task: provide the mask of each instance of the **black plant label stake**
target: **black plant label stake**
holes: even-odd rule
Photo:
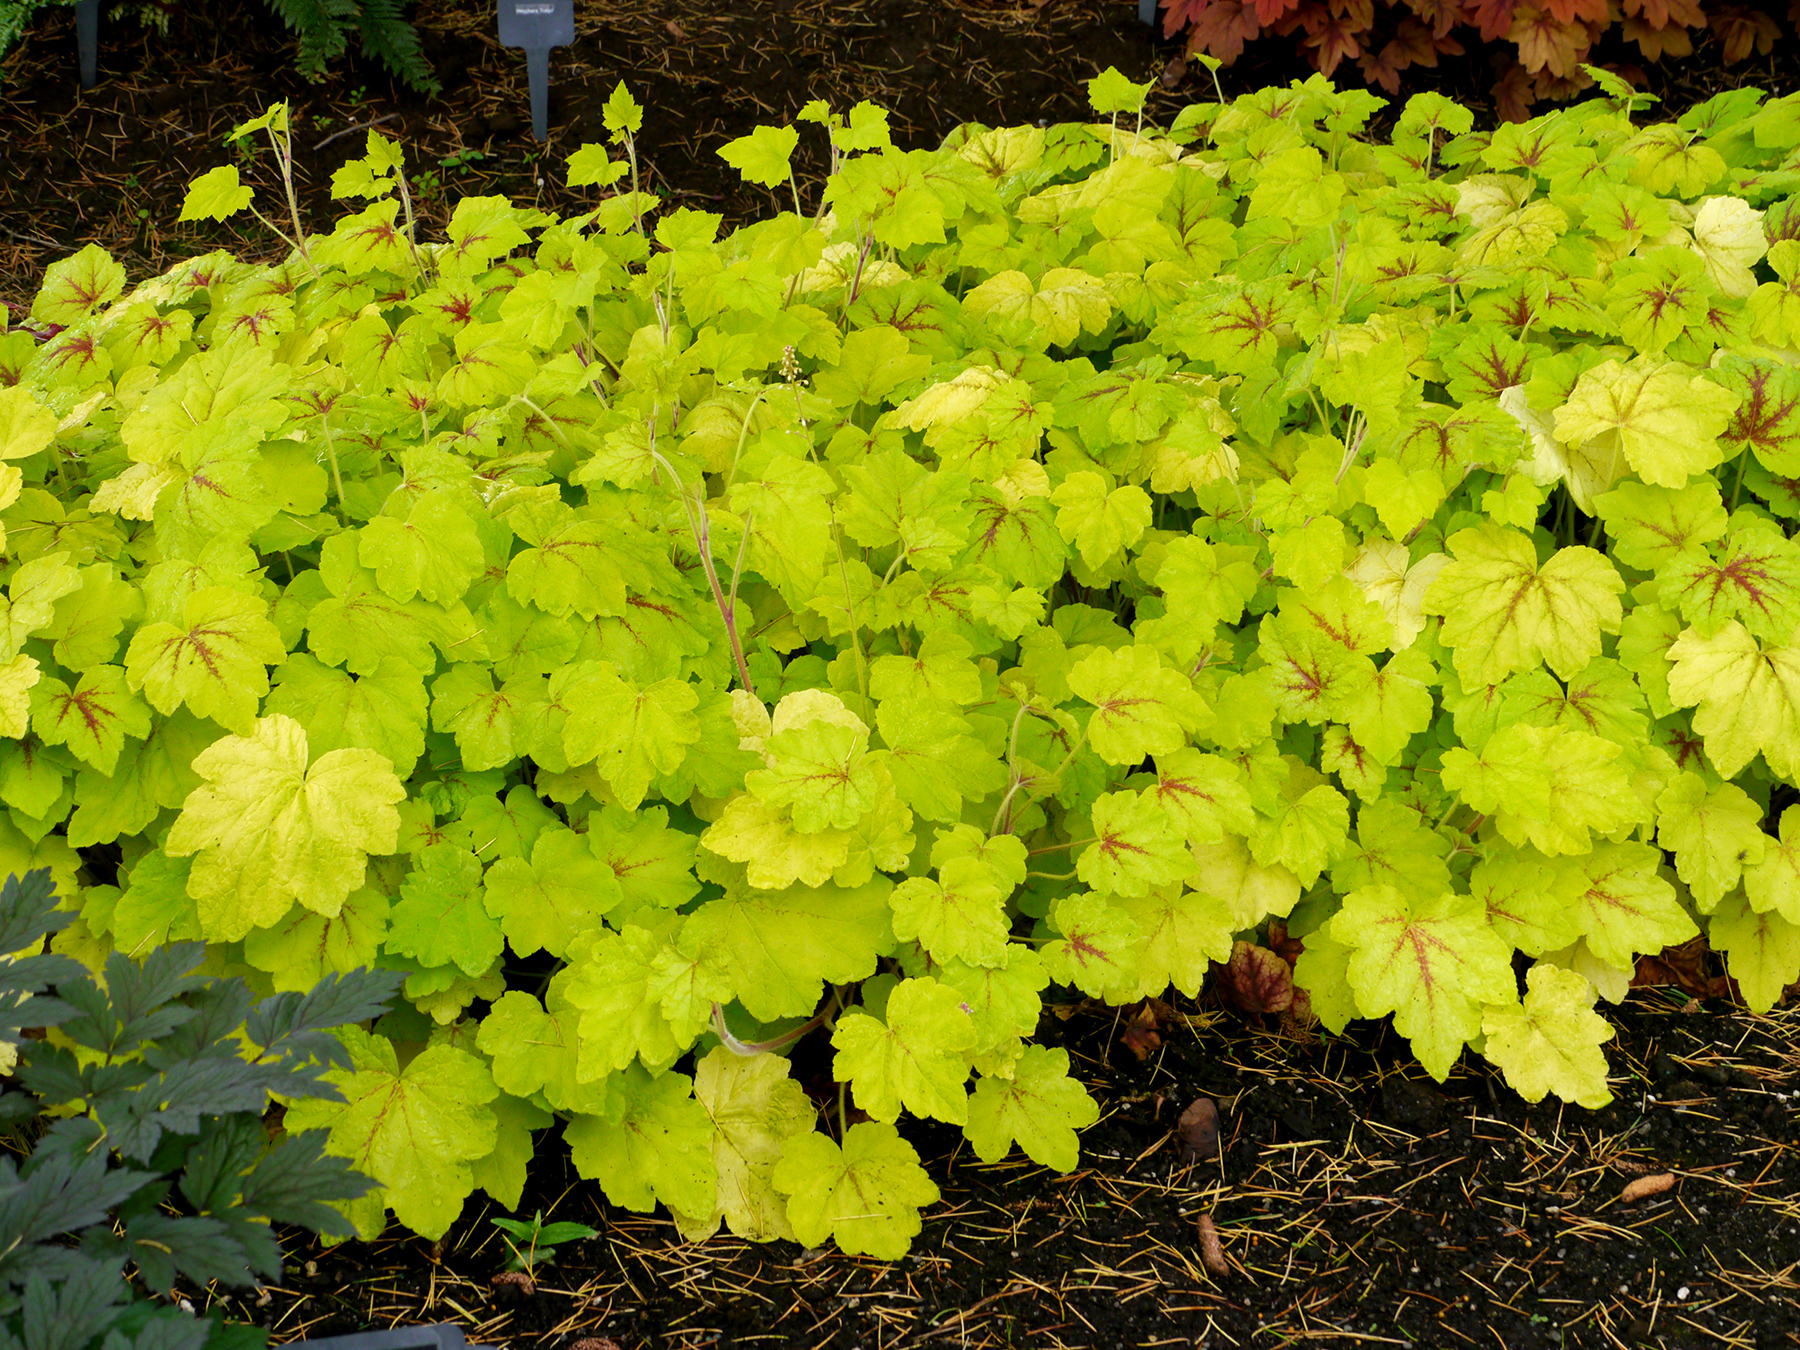
[[[526,52],[534,138],[541,142],[546,139],[548,111],[548,56],[551,48],[574,43],[573,0],[500,0],[498,8],[499,41],[503,46],[524,48]]]
[[[97,37],[99,0],[77,0],[76,15],[80,78],[82,89],[92,89],[97,82]]]

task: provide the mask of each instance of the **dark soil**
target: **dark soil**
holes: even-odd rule
[[[413,1322],[461,1321],[474,1341],[587,1350],[639,1347],[1161,1346],[1712,1347],[1800,1347],[1800,1010],[1760,1018],[1668,991],[1638,989],[1614,1015],[1615,1104],[1601,1112],[1521,1102],[1478,1062],[1433,1085],[1390,1031],[1357,1025],[1346,1038],[1295,1039],[1201,1010],[1065,1008],[1046,1018],[1041,1039],[1067,1045],[1107,1115],[1085,1138],[1083,1170],[1064,1178],[1020,1161],[980,1166],[952,1130],[910,1129],[945,1194],[907,1260],[891,1265],[783,1244],[682,1243],[667,1221],[608,1209],[547,1136],[522,1209],[602,1229],[542,1272],[534,1294],[494,1280],[507,1256],[488,1205],[476,1204],[437,1248],[396,1230],[375,1246],[299,1247],[285,1284],[229,1306],[286,1340]],[[134,281],[215,246],[269,260],[283,247],[258,225],[175,224],[187,182],[233,156],[221,138],[277,98],[292,100],[303,218],[313,231],[330,227],[330,172],[360,151],[365,123],[402,140],[427,221],[440,226],[463,194],[503,195],[562,211],[586,204],[561,186],[567,153],[604,135],[599,106],[621,78],[647,108],[639,146],[654,190],[741,223],[772,206],[716,157],[717,147],[760,122],[786,121],[810,98],[881,103],[902,146],[933,145],[959,121],[1008,124],[1085,118],[1084,80],[1111,64],[1137,80],[1163,72],[1180,48],[1138,24],[1132,0],[989,0],[984,8],[920,0],[742,0],[726,8],[690,0],[581,5],[578,43],[553,55],[550,143],[531,140],[523,56],[496,46],[492,8],[427,0],[413,14],[446,92],[431,101],[396,87],[381,69],[347,59],[319,86],[293,74],[291,43],[261,2],[185,0],[166,37],[102,19],[99,87],[78,90],[71,11],[43,12],[0,83],[0,302],[25,308],[46,264],[94,241],[125,262]],[[1790,37],[1769,57],[1726,68],[1705,36],[1692,60],[1648,69],[1644,82],[1672,113],[1743,83],[1781,94],[1800,86],[1800,45]],[[1476,55],[1415,75],[1492,122],[1491,68]],[[1309,73],[1292,51],[1267,42],[1221,76],[1227,96]],[[1184,1162],[1176,1122],[1202,1096],[1218,1107],[1219,1153]],[[1154,120],[1212,92],[1200,66],[1152,94]],[[241,165],[266,214],[285,215],[267,148]],[[1626,1186],[1666,1176],[1665,1188],[1627,1202]],[[801,176],[814,193],[822,167],[815,153]],[[1209,1268],[1201,1219],[1221,1241]]]
[[[957,1131],[916,1124],[908,1131],[944,1192],[908,1258],[892,1265],[786,1243],[682,1242],[669,1221],[613,1210],[567,1170],[555,1141],[546,1139],[521,1210],[592,1225],[602,1236],[561,1250],[530,1296],[495,1278],[507,1258],[489,1205],[474,1203],[439,1248],[394,1230],[375,1247],[299,1248],[284,1287],[230,1303],[229,1315],[259,1321],[283,1340],[412,1322],[461,1321],[471,1341],[591,1350],[644,1347],[1070,1347],[1497,1346],[1501,1350],[1800,1346],[1800,1008],[1758,1018],[1670,990],[1637,989],[1613,1015],[1620,1033],[1608,1047],[1616,1102],[1602,1111],[1522,1102],[1482,1063],[1466,1059],[1441,1086],[1422,1076],[1405,1043],[1379,1024],[1353,1024],[1348,1037],[1291,1038],[1220,1014],[1155,1007],[1134,1025],[1128,1012],[1084,1005],[1046,1013],[1039,1039],[1065,1045],[1107,1114],[1085,1135],[1081,1170],[1065,1177],[1015,1158],[987,1167],[966,1154]],[[1185,1162],[1178,1119],[1201,1096],[1218,1108],[1217,1154]],[[1199,1227],[1214,1225],[1224,1262],[1209,1272]]]
[[[963,121],[1002,125],[1087,119],[1084,81],[1111,65],[1137,81],[1158,77],[1146,114],[1163,123],[1189,101],[1213,97],[1211,80],[1197,60],[1181,70],[1182,43],[1138,22],[1135,0],[619,0],[577,4],[577,43],[552,53],[549,142],[533,141],[523,52],[498,47],[493,4],[467,0],[420,0],[410,13],[445,92],[435,99],[412,93],[352,47],[323,84],[310,84],[294,72],[293,43],[264,0],[172,0],[167,37],[129,18],[101,21],[98,86],[78,88],[73,9],[40,11],[22,45],[0,64],[0,302],[24,308],[45,265],[92,241],[108,249],[134,280],[221,245],[252,261],[277,258],[285,247],[252,219],[177,224],[186,184],[209,168],[235,160],[223,137],[278,99],[291,100],[303,223],[325,233],[344,205],[329,198],[331,172],[362,152],[366,123],[402,141],[426,221],[440,227],[462,195],[500,195],[559,211],[584,209],[586,195],[564,189],[563,160],[581,144],[606,140],[600,106],[621,79],[647,109],[639,144],[652,188],[693,207],[722,213],[728,227],[767,213],[775,200],[719,160],[717,147],[760,123],[787,122],[811,98],[841,110],[864,98],[888,108],[896,144],[930,146]],[[1724,66],[1716,39],[1701,29],[1691,59],[1647,64],[1615,32],[1592,58],[1624,70],[1674,112],[1746,83],[1778,95],[1800,87],[1800,44],[1778,0],[1783,38],[1771,54]],[[1405,94],[1434,88],[1472,108],[1479,126],[1493,124],[1494,49],[1409,71]],[[1257,41],[1220,78],[1226,97],[1311,74],[1295,38]],[[275,162],[261,141],[253,162],[237,159],[266,216],[286,218]],[[823,136],[809,127],[798,158],[809,197],[823,177]],[[1343,63],[1339,82],[1361,81],[1354,63]]]

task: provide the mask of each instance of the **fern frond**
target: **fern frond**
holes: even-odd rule
[[[441,93],[441,85],[424,57],[416,30],[403,17],[404,0],[362,0],[359,24],[364,55],[379,59],[388,70],[415,91],[435,95]]]
[[[344,52],[351,23],[359,18],[358,0],[268,0],[269,5],[299,39],[296,66],[303,77],[315,82],[325,79],[327,63]]]
[[[72,4],[75,0],[0,0],[0,57],[7,55],[17,44],[35,13],[53,3]]]

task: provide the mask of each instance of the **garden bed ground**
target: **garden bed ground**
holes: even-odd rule
[[[1346,1037],[1293,1038],[1216,1013],[1152,1009],[1156,1025],[1089,1004],[1045,1014],[1040,1039],[1064,1045],[1107,1114],[1084,1138],[1082,1169],[1065,1177],[1014,1158],[984,1167],[949,1129],[907,1129],[944,1192],[908,1258],[892,1265],[787,1243],[682,1242],[669,1221],[611,1209],[546,1146],[522,1207],[601,1230],[542,1273],[535,1295],[493,1280],[508,1256],[488,1206],[474,1203],[438,1248],[396,1231],[375,1247],[299,1248],[284,1287],[232,1302],[230,1315],[263,1322],[282,1340],[408,1322],[461,1321],[473,1342],[592,1350],[719,1347],[1034,1347],[1242,1347],[1400,1345],[1536,1350],[1643,1346],[1773,1350],[1800,1342],[1800,1008],[1758,1018],[1666,988],[1635,990],[1615,1015],[1613,1104],[1600,1112],[1520,1101],[1481,1063],[1459,1065],[1441,1086],[1424,1077],[1405,1044],[1382,1026],[1355,1023]],[[1220,1113],[1217,1155],[1185,1162],[1177,1121],[1197,1097],[1211,1098]],[[1222,1274],[1207,1270],[1200,1218],[1210,1216],[1221,1242]]]
[[[1043,1040],[1067,1044],[1107,1115],[1086,1137],[1082,1170],[1066,1178],[1019,1162],[980,1166],[950,1130],[912,1129],[944,1192],[910,1258],[894,1265],[726,1238],[687,1246],[666,1221],[607,1210],[547,1140],[523,1208],[603,1229],[545,1272],[535,1295],[490,1284],[506,1256],[489,1207],[474,1206],[438,1248],[398,1232],[372,1247],[300,1248],[285,1285],[231,1305],[286,1340],[407,1322],[460,1319],[484,1343],[587,1349],[720,1346],[1277,1346],[1728,1347],[1800,1347],[1800,1011],[1755,1018],[1681,991],[1638,989],[1617,1013],[1615,1104],[1602,1112],[1522,1103],[1479,1065],[1432,1085],[1390,1031],[1355,1026],[1347,1038],[1294,1039],[1190,1006],[1150,1027],[1114,1010],[1080,1007],[1046,1019]],[[292,73],[290,45],[263,5],[189,0],[164,38],[103,19],[99,87],[77,90],[72,16],[50,11],[4,67],[0,121],[0,302],[25,306],[45,265],[91,241],[123,260],[134,280],[214,246],[264,260],[280,248],[259,226],[175,225],[186,182],[229,157],[221,136],[278,97],[293,100],[303,211],[311,229],[328,227],[330,171],[360,150],[364,123],[402,139],[428,221],[442,222],[460,195],[497,193],[562,211],[582,204],[562,188],[561,160],[584,141],[603,140],[599,104],[621,78],[648,108],[641,146],[653,188],[737,223],[770,209],[768,194],[742,185],[714,151],[757,123],[787,120],[807,98],[883,103],[901,145],[933,144],[956,122],[1066,121],[1086,115],[1081,82],[1110,64],[1139,80],[1157,75],[1179,51],[1138,24],[1131,0],[998,3],[642,0],[581,8],[579,43],[553,57],[552,139],[547,149],[530,140],[522,55],[496,47],[490,13],[440,0],[415,7],[446,96],[428,102],[351,60],[316,87]],[[1789,38],[1767,59],[1724,68],[1707,38],[1692,61],[1648,74],[1672,111],[1745,82],[1783,93],[1800,82],[1800,45]],[[1183,1163],[1175,1122],[1199,1096],[1218,1104],[1219,1153]],[[1489,119],[1487,68],[1474,57],[1420,75]],[[1227,95],[1305,74],[1292,58],[1265,53],[1223,74]],[[1153,118],[1211,90],[1199,68],[1153,90]],[[246,174],[274,210],[277,186],[266,150]],[[1200,1217],[1216,1225],[1223,1273],[1207,1268]],[[1625,1188],[1667,1175],[1670,1185],[1628,1204]],[[810,196],[821,170],[815,154],[801,178]]]

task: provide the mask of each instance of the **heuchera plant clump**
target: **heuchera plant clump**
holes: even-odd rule
[[[621,88],[608,113],[613,142],[571,156],[570,183],[610,190],[569,220],[487,197],[459,202],[442,243],[418,238],[398,147],[374,132],[333,188],[367,203],[325,235],[305,233],[289,193],[291,255],[272,267],[209,254],[135,286],[95,247],[51,267],[27,319],[0,336],[6,606],[0,610],[0,871],[47,865],[80,914],[55,947],[86,962],[202,939],[213,967],[282,991],[365,963],[405,972],[408,1009],[344,1034],[343,1102],[297,1100],[286,1113],[381,1184],[347,1210],[366,1237],[387,1219],[441,1236],[474,1188],[515,1205],[538,1132],[558,1116],[576,1168],[626,1208],[666,1207],[682,1227],[898,1256],[938,1193],[895,1125],[904,1112],[962,1126],[974,1153],[1070,1169],[1095,1108],[1059,1051],[1030,1043],[1052,987],[1122,1004],[1200,985],[1233,955],[1328,1028],[1388,1014],[1436,1078],[1470,1048],[1527,1097],[1608,1102],[1603,1001],[1622,998],[1636,958],[1704,934],[1758,1010],[1800,974],[1800,310],[1800,101],[1729,92],[1671,123],[1636,125],[1630,89],[1488,135],[1442,98],[1414,97],[1385,146],[1359,135],[1379,99],[1313,82],[1186,109],[1166,132],[1140,123],[1144,89],[1110,72],[1091,86],[1096,125],[958,130],[937,150],[895,149],[879,109],[804,110],[835,160],[820,201],[804,202],[789,169],[800,128],[761,128],[721,154],[793,207],[720,239],[720,219],[636,191],[639,110]],[[809,1099],[780,1051],[828,1037],[839,1093]],[[222,217],[252,200],[229,166],[195,183],[186,214]],[[92,884],[79,849],[119,851],[118,886]],[[286,151],[286,107],[245,126]]]

